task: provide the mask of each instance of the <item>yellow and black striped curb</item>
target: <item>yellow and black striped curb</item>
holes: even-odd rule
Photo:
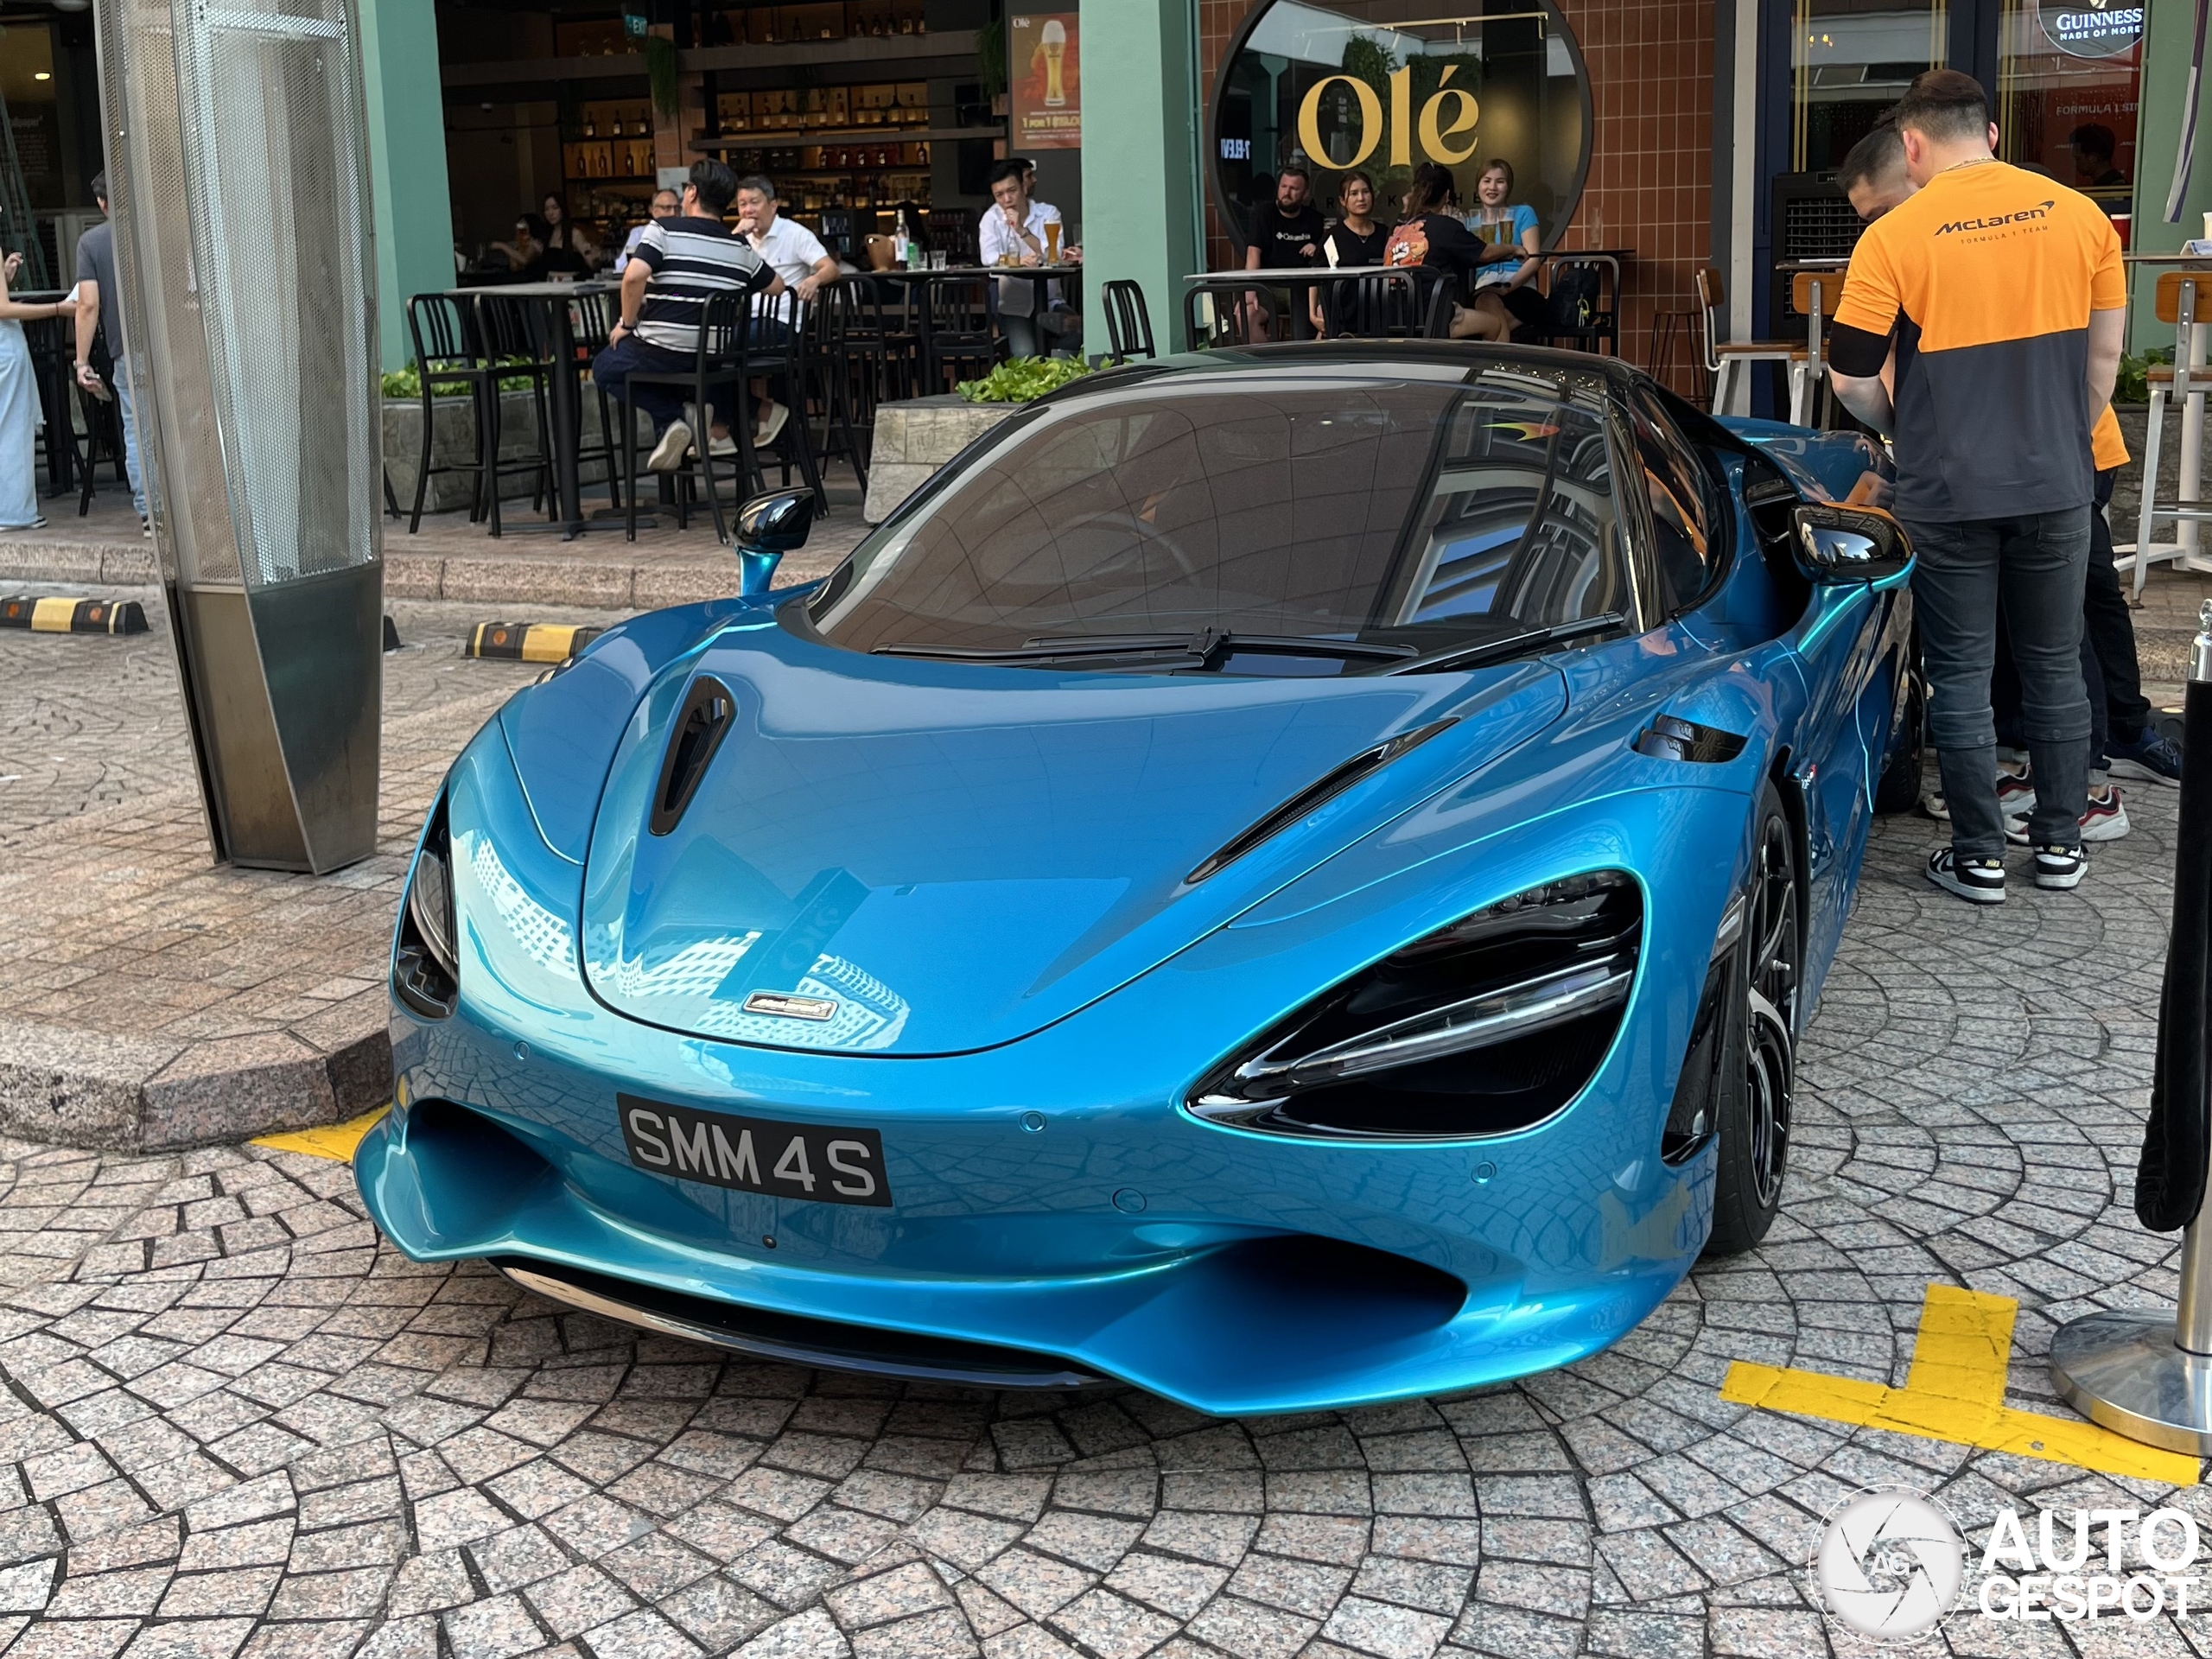
[[[479,624],[472,632],[466,652],[468,657],[552,664],[567,661],[605,630],[601,626],[494,622]]]
[[[149,631],[143,606],[137,601],[118,601],[66,596],[16,595],[0,597],[0,626],[54,633],[134,634]]]

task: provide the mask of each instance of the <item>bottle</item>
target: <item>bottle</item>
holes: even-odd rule
[[[898,214],[894,236],[894,263],[903,266],[910,265],[912,253],[912,244],[906,213],[902,207]]]

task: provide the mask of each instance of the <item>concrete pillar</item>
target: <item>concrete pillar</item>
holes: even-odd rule
[[[1135,280],[1143,289],[1157,346],[1163,353],[1184,347],[1180,319],[1184,276],[1200,269],[1202,111],[1198,85],[1196,0],[1085,0],[1081,16],[1085,351],[1096,353],[1108,348],[1104,315],[1099,297],[1108,280]]]
[[[376,243],[377,304],[382,367],[390,372],[410,361],[404,305],[408,296],[454,285],[453,238],[438,46],[433,0],[363,0],[359,12]]]

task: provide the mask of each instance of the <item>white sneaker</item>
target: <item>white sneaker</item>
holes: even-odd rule
[[[680,470],[692,446],[692,432],[685,422],[680,420],[671,423],[663,433],[647,461],[647,470],[655,473],[671,473]]]
[[[738,447],[733,435],[726,432],[721,435],[709,434],[709,452],[715,458],[734,458],[739,454]]]
[[[1927,877],[1938,886],[1968,902],[1985,905],[2004,903],[2005,896],[2005,871],[2001,858],[1961,856],[1948,845],[1929,853],[1926,866]]]
[[[756,446],[764,446],[773,442],[783,429],[788,420],[791,412],[788,407],[772,402],[762,410],[760,424],[756,430],[754,442]]]
[[[2037,888],[2070,890],[2078,887],[2086,871],[2086,858],[2082,849],[2052,846],[2037,847],[2034,852],[2034,880]]]

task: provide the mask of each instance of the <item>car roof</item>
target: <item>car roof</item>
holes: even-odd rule
[[[1151,361],[1125,364],[1071,383],[1054,396],[1054,402],[1090,391],[1103,391],[1163,375],[1222,379],[1296,369],[1301,375],[1369,381],[1398,372],[1433,384],[1440,369],[1471,377],[1498,369],[1553,381],[1562,396],[1573,391],[1624,394],[1636,383],[1653,384],[1622,359],[1592,353],[1547,347],[1421,338],[1290,342],[1222,347],[1166,355]]]

